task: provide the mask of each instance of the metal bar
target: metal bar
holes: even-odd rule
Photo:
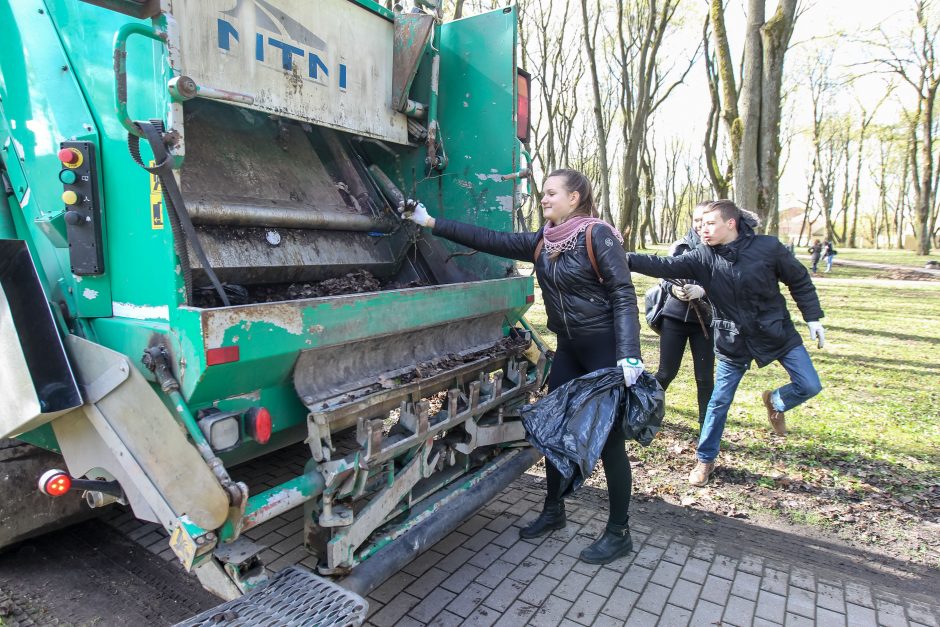
[[[306,502],[320,495],[324,488],[325,482],[321,473],[315,471],[304,474],[249,498],[242,524],[242,531],[255,527]]]
[[[359,567],[339,583],[344,587],[365,596],[424,551],[445,537],[512,482],[540,458],[541,454],[536,449],[524,448],[507,454],[506,458],[490,466],[472,478],[455,486],[442,497],[418,515],[413,527],[389,544],[369,555],[359,556],[364,559],[368,557],[369,568]]]
[[[139,137],[144,136],[130,118],[127,109],[127,57],[126,46],[128,38],[132,35],[141,35],[166,44],[167,37],[166,33],[158,31],[152,27],[145,24],[130,22],[121,27],[115,35],[113,46],[113,61],[115,76],[115,110],[119,122],[128,132]]]
[[[424,433],[417,433],[395,442],[387,447],[383,448],[371,457],[364,460],[371,468],[375,468],[410,448],[414,447],[423,441],[434,437],[438,434],[451,428],[477,415],[481,415],[521,395],[522,392],[530,390],[530,385],[516,387],[500,396],[494,396],[486,402],[482,403],[475,409],[468,409],[454,417],[446,419],[430,428]]]
[[[377,183],[380,187],[385,195],[392,203],[396,207],[406,199],[403,194],[386,174],[376,165],[370,165],[368,169]]]
[[[317,210],[311,207],[267,207],[233,204],[195,202],[187,205],[193,223],[232,226],[261,226],[366,232],[376,232],[389,233],[398,226],[392,220],[354,213],[326,212]]]

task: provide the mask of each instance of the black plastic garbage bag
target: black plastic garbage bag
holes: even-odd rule
[[[620,416],[620,425],[626,439],[632,439],[644,446],[649,446],[662,424],[665,412],[665,392],[653,375],[648,372],[643,372],[635,385],[629,388],[625,400],[625,405]]]
[[[644,372],[634,386],[626,389],[621,368],[616,367],[602,369],[575,379],[561,386],[536,403],[522,407],[521,412],[527,439],[563,475],[564,495],[579,488],[593,471],[612,428],[620,428],[627,438],[635,439],[645,446],[649,444],[660,427],[664,413],[664,392],[651,374]]]

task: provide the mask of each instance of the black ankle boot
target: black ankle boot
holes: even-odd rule
[[[527,527],[520,529],[519,536],[524,539],[530,539],[542,536],[551,531],[564,528],[566,525],[566,519],[564,505],[563,501],[558,503],[547,503],[538,517]]]
[[[620,531],[613,531],[606,529],[600,538],[580,553],[580,560],[592,564],[607,564],[631,552],[633,548],[632,540],[628,527]]]

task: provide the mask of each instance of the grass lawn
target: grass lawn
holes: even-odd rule
[[[840,278],[820,278],[816,283],[826,316],[827,347],[821,350],[809,348],[825,388],[821,394],[787,415],[790,434],[784,438],[772,435],[759,392],[787,383],[786,372],[777,364],[748,372],[740,386],[726,426],[716,480],[703,489],[690,487],[685,480],[694,462],[694,443],[698,436],[694,380],[688,352],[679,375],[667,392],[667,413],[663,431],[648,449],[631,444],[637,498],[663,498],[673,502],[741,518],[762,518],[773,524],[806,524],[836,533],[845,539],[905,559],[940,567],[940,300],[940,282],[874,281],[865,273],[839,273]],[[641,336],[646,367],[654,372],[658,361],[658,338],[643,322]],[[539,295],[527,318],[554,345]],[[653,279],[634,274],[639,298]],[[806,331],[793,302],[790,308],[800,332]],[[591,481],[603,484],[603,473],[595,473]]]
[[[940,254],[936,250],[933,255],[925,256],[918,255],[913,251],[890,249],[854,249],[837,247],[836,260],[843,260],[862,261],[919,268],[923,268],[926,261],[931,260],[940,260]]]

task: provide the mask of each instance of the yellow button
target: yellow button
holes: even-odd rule
[[[77,204],[78,200],[78,196],[75,192],[70,190],[67,190],[62,193],[61,198],[64,203],[68,205],[73,205]]]

